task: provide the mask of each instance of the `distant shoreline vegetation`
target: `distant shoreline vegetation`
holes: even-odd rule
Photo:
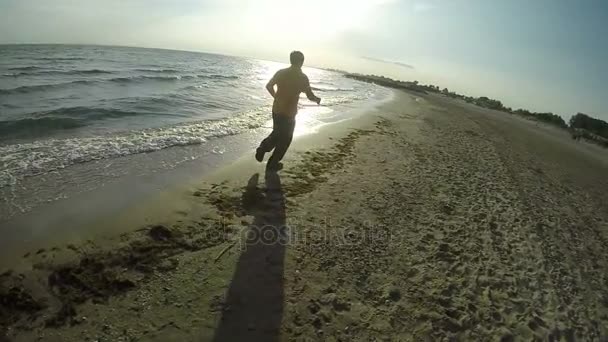
[[[570,118],[568,123],[559,115],[549,112],[534,112],[524,109],[514,109],[504,106],[501,101],[482,96],[477,98],[456,93],[450,91],[446,88],[440,89],[440,87],[433,85],[425,85],[421,84],[417,81],[400,81],[382,76],[346,73],[345,77],[365,82],[372,83],[392,88],[402,89],[425,94],[430,92],[444,95],[449,97],[463,100],[481,107],[517,115],[525,118],[550,124],[569,131],[574,140],[584,139],[602,146],[608,148],[608,123],[604,121],[582,113],[578,113]]]

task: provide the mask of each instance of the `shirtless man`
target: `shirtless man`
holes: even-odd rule
[[[300,93],[304,92],[309,100],[320,104],[321,99],[314,95],[310,86],[309,79],[301,70],[304,60],[304,55],[299,51],[295,51],[290,54],[291,66],[278,71],[267,84],[266,88],[274,99],[272,111],[273,123],[273,129],[269,136],[262,141],[256,150],[255,159],[262,163],[265,154],[275,149],[267,164],[267,169],[273,171],[277,171],[282,169],[282,165],[281,160],[285,154],[292,140]],[[276,92],[274,86],[278,86]]]

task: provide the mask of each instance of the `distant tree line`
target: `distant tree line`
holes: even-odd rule
[[[350,74],[345,74],[345,77],[357,80],[380,85],[392,88],[400,89],[404,89],[419,92],[426,93],[423,86],[418,85],[417,81],[412,82],[395,80],[388,78],[384,76],[372,75]]]
[[[606,147],[608,147],[608,123],[602,120],[594,118],[582,113],[575,114],[567,124],[562,117],[556,114],[549,112],[534,112],[524,109],[514,109],[504,106],[501,101],[482,96],[477,98],[452,92],[447,88],[440,89],[440,87],[432,84],[428,85],[419,84],[419,81],[403,81],[395,80],[383,76],[354,74],[345,74],[345,76],[351,78],[392,88],[403,89],[424,93],[432,92],[442,94],[446,96],[463,100],[481,107],[505,112],[517,115],[529,119],[547,123],[570,131],[574,139],[578,139],[583,138],[594,142]]]
[[[569,125],[573,139],[579,139],[583,138],[596,143],[605,147],[608,147],[608,123],[602,120],[594,118],[582,113],[578,113],[569,119]]]
[[[571,117],[569,121],[570,127],[584,129],[588,131],[608,139],[608,123],[602,120],[594,118],[582,113],[578,113]]]
[[[512,113],[520,115],[529,118],[545,122],[563,128],[567,129],[568,126],[561,116],[555,114],[550,112],[530,112],[524,109],[518,109],[512,112]]]
[[[518,109],[514,110],[510,107],[505,107],[501,101],[489,98],[484,96],[476,98],[451,92],[446,88],[441,92],[445,95],[455,98],[459,98],[481,107],[505,112],[518,115],[530,119],[545,122],[567,130],[568,126],[561,116],[550,112],[532,112],[526,109]]]

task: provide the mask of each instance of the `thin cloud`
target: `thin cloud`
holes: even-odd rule
[[[377,58],[365,56],[361,57],[361,58],[372,61],[381,63],[397,65],[406,68],[411,69],[415,69],[415,67],[414,66],[403,62],[395,61],[391,61]]]

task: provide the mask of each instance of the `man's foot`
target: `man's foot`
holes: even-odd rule
[[[258,162],[262,162],[265,154],[266,152],[262,150],[262,149],[258,147],[256,150],[255,157],[255,158]]]
[[[277,163],[273,163],[269,162],[268,164],[267,162],[266,169],[268,171],[275,172],[279,171],[283,169],[283,163],[279,162]]]

